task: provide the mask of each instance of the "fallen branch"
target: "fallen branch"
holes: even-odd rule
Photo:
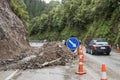
[[[44,67],[48,65],[52,64],[56,62],[59,62],[61,58],[57,58],[57,59],[52,61],[43,63],[41,66],[42,67]]]

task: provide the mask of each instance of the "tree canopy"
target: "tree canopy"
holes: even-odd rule
[[[98,37],[105,38],[110,42],[114,44],[119,43],[120,37],[120,0],[62,0],[62,2],[54,1],[53,0],[49,3],[45,3],[44,1],[40,0],[24,0],[24,3],[23,0],[19,0],[18,1],[22,2],[21,8],[26,9],[27,12],[29,13],[26,15],[30,17],[30,25],[29,29],[30,39],[44,39],[46,38],[52,41],[53,40],[58,40],[67,39],[71,36],[73,35],[80,39],[84,41],[88,38]],[[19,10],[14,7],[13,11],[14,9],[14,11]],[[25,17],[25,14],[21,13],[17,13],[19,17],[19,14],[23,14]],[[23,23],[26,18],[23,17],[21,17],[23,18]],[[17,1],[17,0],[13,0],[13,1]]]

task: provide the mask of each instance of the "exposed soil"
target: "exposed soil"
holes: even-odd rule
[[[77,56],[72,52],[69,50],[68,49],[65,45],[60,42],[50,42],[45,44],[40,48],[36,48],[32,50],[32,51],[25,54],[19,55],[20,56],[15,56],[11,59],[3,60],[0,61],[0,66],[1,66],[0,70],[16,69],[35,69],[42,68],[47,66],[60,65],[65,65],[65,63],[69,62],[74,58]]]
[[[21,55],[22,53],[26,53],[25,52],[30,50],[29,48],[29,44],[27,38],[28,35],[24,25],[23,24],[23,23],[14,13],[11,8],[9,4],[10,4],[9,0],[0,0],[0,59],[6,59],[12,57],[14,56],[12,55]]]

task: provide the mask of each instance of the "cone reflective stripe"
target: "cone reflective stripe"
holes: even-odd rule
[[[83,55],[80,55],[80,59],[82,59]]]
[[[102,72],[102,75],[101,80],[107,80],[106,75],[107,77],[106,72]]]
[[[102,76],[100,80],[107,80],[106,69],[106,65],[104,64],[102,64],[101,73],[102,71]]]

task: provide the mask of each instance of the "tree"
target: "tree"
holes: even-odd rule
[[[27,11],[26,10],[26,5],[25,5],[23,0],[10,0],[10,4],[12,8],[15,13],[23,22],[27,29],[28,29],[29,25],[29,16]]]
[[[34,18],[35,17],[40,16],[42,14],[46,7],[46,3],[42,0],[24,0],[25,4],[26,4],[28,13],[29,13],[30,19]]]

